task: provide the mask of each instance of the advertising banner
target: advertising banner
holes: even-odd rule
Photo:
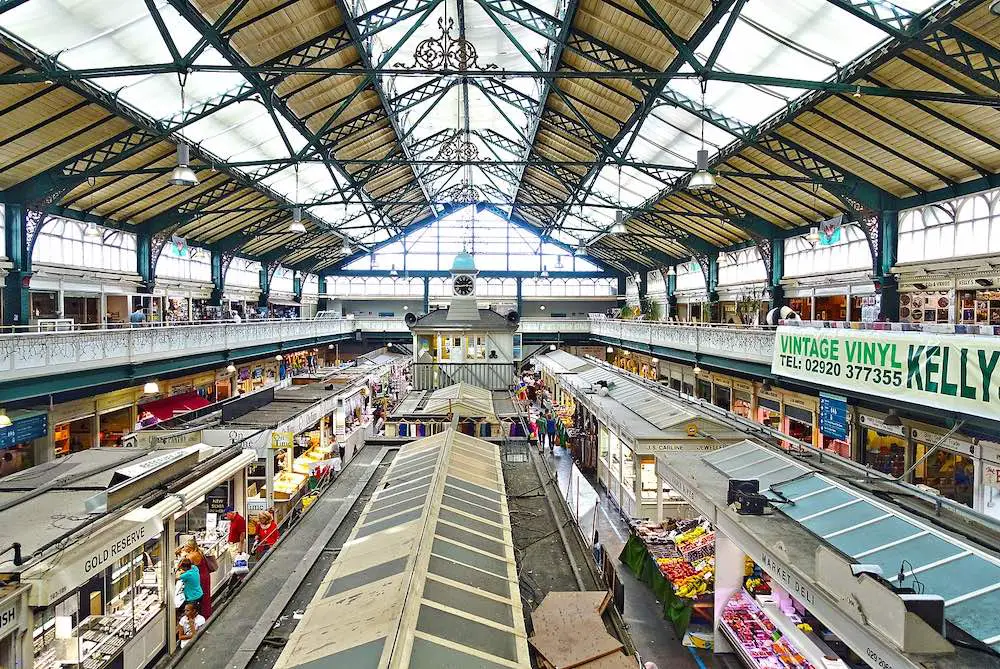
[[[781,376],[841,389],[1000,420],[1000,337],[928,333],[826,329],[780,326],[777,332],[772,362],[772,372]]]

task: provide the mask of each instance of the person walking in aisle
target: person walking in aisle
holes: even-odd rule
[[[554,454],[554,450],[556,438],[557,426],[556,419],[553,413],[549,411],[546,416],[545,428],[546,432],[546,440],[550,453]]]
[[[257,515],[256,532],[257,540],[254,551],[258,557],[262,556],[275,545],[279,537],[279,530],[278,526],[270,512],[265,511]]]

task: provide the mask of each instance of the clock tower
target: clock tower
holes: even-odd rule
[[[480,317],[476,294],[476,278],[478,274],[473,256],[465,250],[456,255],[450,270],[452,277],[452,296],[447,318],[448,321],[465,320],[479,320]]]

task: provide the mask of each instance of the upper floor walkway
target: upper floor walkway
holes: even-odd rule
[[[582,342],[619,347],[659,357],[812,389],[827,388],[887,403],[919,405],[1000,422],[1000,340],[994,327],[896,324],[798,323],[799,328],[671,323],[619,320],[594,316],[586,319],[543,318],[521,320],[524,356],[532,354],[533,346]],[[403,319],[389,318],[318,318],[314,319],[154,324],[109,328],[83,328],[52,322],[0,333],[0,403],[112,381],[112,369],[133,379],[234,360],[344,341],[401,341],[410,337]]]

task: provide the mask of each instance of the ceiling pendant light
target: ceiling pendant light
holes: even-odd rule
[[[547,266],[543,266],[542,270],[540,274],[541,277],[545,278],[549,276],[549,272],[547,270]]]
[[[232,374],[236,373],[237,369],[235,365],[231,363],[226,367],[226,371],[228,374]]]
[[[696,155],[696,171],[691,177],[688,183],[689,190],[706,190],[714,188],[716,185],[715,177],[708,170],[708,152],[705,148],[704,133],[705,123],[703,118],[701,122],[700,144],[701,146]],[[702,80],[701,85],[702,95],[701,106],[704,111],[705,108],[705,91],[707,83]]]
[[[343,240],[343,244],[341,248],[341,252],[346,255],[353,253],[353,249],[351,245],[349,240],[345,237]]]
[[[623,234],[627,233],[627,229],[625,225],[625,213],[621,210],[616,211],[615,221],[610,230],[610,234]]]
[[[199,184],[197,177],[194,172],[189,166],[190,156],[190,147],[185,143],[182,142],[177,145],[177,165],[174,169],[169,180],[169,183],[176,186],[195,186]]]
[[[159,393],[159,387],[157,382],[153,381],[149,381],[143,385],[143,394],[155,394]]]
[[[615,213],[615,221],[610,230],[610,234],[627,234],[627,229],[625,224],[626,216],[625,211],[618,209]],[[619,162],[618,167],[618,203],[621,204],[621,165]]]
[[[84,231],[84,236],[87,237],[93,238],[102,236],[101,230],[93,221],[88,222]]]
[[[390,278],[391,277],[396,277],[398,276],[398,272],[396,269],[394,264],[393,264],[389,273]]]
[[[292,222],[289,227],[289,232],[298,234],[305,233],[307,230],[301,220],[302,213],[301,211],[301,207],[297,206],[292,209]]]
[[[292,209],[292,222],[289,228],[289,232],[299,234],[305,233],[306,229],[302,221],[302,213],[301,206],[297,205]],[[295,202],[299,201],[298,195],[299,195],[299,178],[298,164],[296,163],[294,168],[295,180]]]
[[[607,353],[612,353],[614,352],[614,348],[612,346],[608,346],[606,350]]]
[[[558,256],[557,255],[555,268],[558,269],[563,269],[562,255]]]
[[[672,265],[668,268],[667,275],[670,276],[676,276],[677,274],[676,267]]]
[[[806,236],[807,241],[814,244],[820,241],[819,228],[815,226],[811,227],[809,232]]]
[[[697,171],[692,176],[687,187],[692,190],[706,190],[716,187],[716,182],[715,177],[708,170],[708,151],[705,149],[701,149],[697,152],[696,167]]]
[[[4,428],[12,426],[12,421],[9,416],[5,413],[0,413],[0,428]]]
[[[581,241],[576,248],[574,252],[574,256],[585,256],[587,253],[587,246]]]

